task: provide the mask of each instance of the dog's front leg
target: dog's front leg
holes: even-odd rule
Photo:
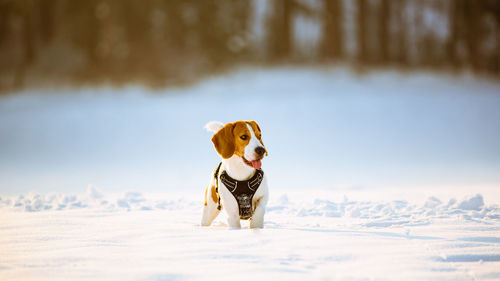
[[[228,213],[228,223],[229,227],[234,228],[241,228],[239,213],[238,215],[229,215]]]
[[[224,209],[227,215],[228,221],[228,226],[232,228],[241,228],[238,203],[234,197],[226,187],[221,185],[222,198],[221,196],[221,198]]]
[[[223,198],[224,210],[226,211],[228,223],[228,226],[232,228],[241,228],[239,212],[239,208],[235,198],[226,189],[223,190],[226,196]]]
[[[263,200],[259,200],[255,202],[257,205],[252,216],[250,220],[250,228],[263,228],[264,222],[265,206],[264,202],[261,201]]]

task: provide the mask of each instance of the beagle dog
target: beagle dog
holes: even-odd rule
[[[205,191],[205,200],[201,222],[201,226],[209,226],[217,216],[223,208],[226,213],[229,227],[240,228],[240,219],[250,219],[250,228],[263,228],[265,208],[268,200],[268,189],[266,177],[261,167],[261,160],[268,155],[262,140],[260,126],[254,121],[238,121],[226,124],[216,121],[211,121],[204,127],[209,131],[214,132],[212,140],[216,150],[223,160],[212,175],[210,182]]]

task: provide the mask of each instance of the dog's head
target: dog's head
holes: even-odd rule
[[[260,128],[255,121],[237,121],[235,122],[226,124],[213,135],[212,140],[216,150],[225,160],[235,155],[241,157],[244,163],[256,169],[260,169],[261,165],[261,159],[268,155],[263,143]]]

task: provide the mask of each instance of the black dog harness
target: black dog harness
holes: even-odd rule
[[[222,162],[218,166],[214,174],[215,179],[216,183],[216,191],[218,198],[218,210],[222,210],[221,209],[220,197],[218,187],[218,176],[220,172],[220,178],[221,181],[231,193],[235,198],[238,204],[240,218],[245,220],[251,218],[253,214],[252,200],[254,195],[256,191],[259,187],[263,180],[264,173],[261,169],[257,169],[253,177],[248,180],[243,181],[239,181],[232,178],[226,173],[226,171],[219,172]]]

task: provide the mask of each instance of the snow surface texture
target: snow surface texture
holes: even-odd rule
[[[5,196],[0,199],[0,280],[275,280],[279,278],[283,280],[498,280],[500,276],[500,205],[486,205],[480,194],[457,200],[430,197],[422,204],[414,204],[404,200],[366,201],[348,200],[334,201],[331,196],[325,195],[315,199],[300,193],[283,194],[272,197],[267,210],[265,228],[261,230],[250,230],[247,223],[242,224],[244,229],[231,231],[226,226],[224,214],[220,215],[211,227],[200,227],[198,223],[201,215],[202,193],[195,197],[150,196],[135,192],[129,192],[119,195],[106,195],[89,185],[85,194],[72,195],[31,193],[25,196]]]
[[[379,72],[360,77],[345,69],[285,69],[249,69],[210,79],[192,87],[165,90],[158,94],[139,87],[91,89],[52,92],[36,91],[0,98],[0,280],[381,280],[500,280],[500,128],[500,83],[464,75],[458,77],[414,72],[408,76],[393,72]],[[271,196],[263,230],[228,230],[222,213],[209,228],[199,227],[204,188],[219,159],[203,126],[209,120],[228,122],[241,119],[255,119],[260,123],[269,156],[263,163],[270,185]],[[78,194],[89,183],[99,187],[89,186],[85,194]]]

